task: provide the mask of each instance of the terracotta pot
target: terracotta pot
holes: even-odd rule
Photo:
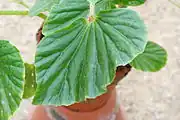
[[[37,107],[33,115],[31,120],[125,120],[124,116],[124,112],[123,112],[121,107],[117,106],[116,105],[116,92],[115,88],[112,92],[110,97],[106,104],[105,104],[99,108],[91,111],[87,109],[87,108],[85,109],[89,111],[87,112],[79,112],[71,110],[66,107],[45,107],[41,106]],[[76,106],[78,106],[77,104]]]
[[[68,106],[63,106],[73,111],[80,112],[89,112],[97,109],[105,105],[110,98],[112,94],[112,92],[115,88],[118,82],[127,75],[127,74],[130,70],[132,68],[128,65],[123,67],[118,67],[116,72],[116,76],[112,84],[111,84],[107,87],[108,89],[107,93],[103,94],[104,95],[99,96],[95,99],[88,99],[84,102],[80,103],[78,103]]]
[[[115,87],[118,81],[119,81],[130,71],[131,67],[128,65],[126,66],[117,68],[116,76],[112,84],[107,87],[108,89],[107,93],[103,94],[104,95],[99,96],[95,99],[87,99],[85,102],[77,103],[74,104],[69,106],[63,106],[57,107],[47,106],[45,107],[41,106],[37,107],[33,115],[31,120],[85,120],[83,119],[90,120],[125,120],[124,116],[124,112],[122,112],[122,107],[117,104],[119,102],[117,101],[116,100],[116,91]]]
[[[117,101],[116,100],[116,90],[115,88],[118,82],[128,74],[131,69],[131,66],[129,65],[125,65],[127,66],[121,66],[117,68],[116,75],[114,81],[108,87],[107,85],[108,92],[94,99],[88,99],[85,101],[80,103],[76,103],[72,105],[68,106],[61,106],[57,107],[47,106],[46,107],[42,106],[37,107],[35,111],[32,116],[31,120],[125,120],[124,115],[124,113],[121,106],[117,104],[119,102]],[[37,41],[39,42],[42,38],[43,36],[40,29],[38,34],[37,35]]]

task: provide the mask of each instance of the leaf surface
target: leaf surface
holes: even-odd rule
[[[61,1],[59,0],[36,0],[35,4],[33,6],[30,10],[29,15],[31,16],[35,16],[42,12],[49,11],[51,10],[52,6],[59,3]]]
[[[85,19],[81,18],[72,23],[70,26],[59,30],[43,38],[39,45],[37,49],[35,62],[37,75],[37,90],[32,104],[54,105],[58,106],[63,105],[69,105],[78,102],[83,101],[87,98],[94,98],[106,92],[106,86],[110,84],[113,81],[116,69],[116,67],[121,65],[125,65],[132,61],[136,56],[144,51],[145,46],[147,42],[147,37],[146,29],[143,22],[140,18],[137,13],[131,10],[127,9],[115,9],[113,10],[103,11],[98,14],[95,21],[90,23]]]
[[[87,20],[89,13],[89,2],[86,0],[62,0],[60,4],[59,5],[55,5],[52,9],[47,20],[45,22],[43,28],[43,34],[45,35],[49,35],[55,32],[60,29],[62,29],[68,26],[80,18],[86,18]],[[111,9],[113,5],[112,4],[111,0],[102,0],[96,3],[96,5],[95,10],[96,8],[96,10],[97,15],[100,11],[105,10]]]
[[[89,8],[89,3],[85,0],[77,0],[79,1],[73,0],[65,0],[67,1],[62,1],[60,5],[55,5],[52,9],[49,15],[49,16],[45,22],[43,28],[43,33],[44,35],[48,35],[53,33],[60,29],[62,29],[68,26],[74,22],[76,20],[83,17],[87,17],[88,16]]]
[[[9,42],[4,40],[0,40],[0,120],[8,120],[10,116],[12,116],[16,110],[17,110],[22,99],[23,88],[24,72],[24,65],[21,57],[16,47],[12,46]]]
[[[145,3],[146,0],[115,0],[113,1],[117,4],[119,4],[127,6],[137,6]]]
[[[131,63],[132,66],[137,69],[140,70],[148,72],[154,72],[158,71],[165,66],[165,65],[167,61],[167,52],[162,47],[157,44],[153,42],[149,41],[147,44],[147,45],[144,52],[136,57]]]
[[[101,1],[99,0],[87,0],[88,2],[95,5],[98,1]]]

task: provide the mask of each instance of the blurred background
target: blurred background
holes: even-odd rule
[[[141,14],[142,18],[144,19],[149,31],[149,40],[154,41],[158,43],[166,49],[169,55],[167,66],[160,71],[156,73],[144,73],[140,71],[133,70],[117,87],[119,96],[118,99],[123,106],[127,114],[128,120],[180,120],[180,9],[172,4],[167,0],[147,0],[146,4],[139,7],[133,8],[134,9]],[[35,36],[38,29],[43,22],[40,18],[36,17],[18,16],[0,16],[0,39],[9,40],[19,48],[23,57],[25,62],[33,63],[35,53],[36,49],[36,45]],[[28,120],[27,117],[30,113],[29,109],[33,107],[30,103],[30,100],[24,100],[21,105],[21,108],[17,111],[15,117],[11,120]],[[11,9],[16,10],[23,10],[24,8],[19,5],[12,3],[7,0],[0,0],[0,9],[5,10]],[[26,0],[29,5],[32,5],[36,0]]]

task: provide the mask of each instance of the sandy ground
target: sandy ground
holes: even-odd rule
[[[148,27],[149,31],[149,39],[158,43],[164,47],[168,51],[169,57],[168,63],[166,67],[159,72],[155,73],[144,73],[139,71],[133,70],[117,87],[119,96],[119,100],[124,107],[127,113],[128,120],[180,120],[180,93],[179,95],[180,87],[180,9],[168,2],[168,0],[149,0],[146,4],[136,9],[143,17]],[[5,39],[10,40],[14,44],[20,49],[25,61],[29,62],[33,62],[33,58],[35,51],[36,45],[35,38],[35,34],[42,22],[42,20],[38,18],[34,17],[32,18],[19,16],[21,17],[11,16],[7,17],[3,16],[0,16],[0,39]],[[26,116],[29,114],[28,112],[30,104],[28,100],[22,102],[21,109],[16,113],[16,117],[12,120],[27,120]],[[0,9],[23,9],[21,6],[7,2],[7,0],[0,0]],[[27,1],[31,4],[34,0]]]

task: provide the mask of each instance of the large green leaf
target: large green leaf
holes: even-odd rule
[[[40,12],[48,11],[51,10],[52,6],[59,3],[61,1],[59,0],[36,0],[36,2],[32,8],[30,10],[29,14],[32,16],[38,15]]]
[[[31,64],[25,63],[25,82],[24,89],[23,98],[26,99],[31,97],[35,94],[36,88],[36,79],[35,68],[34,64]]]
[[[143,22],[137,14],[137,13],[129,9],[112,9],[114,10],[103,11],[98,14],[95,21],[90,23],[84,18],[79,19],[69,26],[43,38],[43,39],[38,46],[35,60],[37,79],[37,88],[35,96],[32,104],[55,105],[57,106],[62,105],[68,105],[77,102],[83,101],[87,98],[94,98],[102,94],[106,91],[106,86],[110,84],[113,81],[117,65],[125,65],[132,61],[136,56],[144,51],[145,46],[147,42],[146,34],[146,30]]]
[[[145,3],[146,0],[115,0],[113,1],[117,4],[119,4],[127,6],[137,6]]]
[[[24,71],[24,65],[21,57],[18,50],[7,41],[3,40],[0,40],[0,120],[8,120],[10,116],[14,115],[13,114],[18,108],[22,98],[23,89]]]
[[[50,13],[48,18],[45,22],[43,28],[43,33],[44,35],[48,35],[51,34],[60,29],[62,29],[68,26],[74,22],[76,20],[80,18],[87,18],[89,14],[89,2],[88,4],[87,0],[62,0],[60,4],[53,7],[51,12]],[[96,13],[97,13],[102,10],[106,10],[111,8],[112,5],[110,0],[100,0],[96,5]]]
[[[139,70],[151,72],[155,72],[158,71],[165,66],[167,59],[167,53],[162,47],[157,44],[153,42],[151,42],[149,41],[146,47],[144,52],[136,57],[131,63],[131,65],[135,68]]]

